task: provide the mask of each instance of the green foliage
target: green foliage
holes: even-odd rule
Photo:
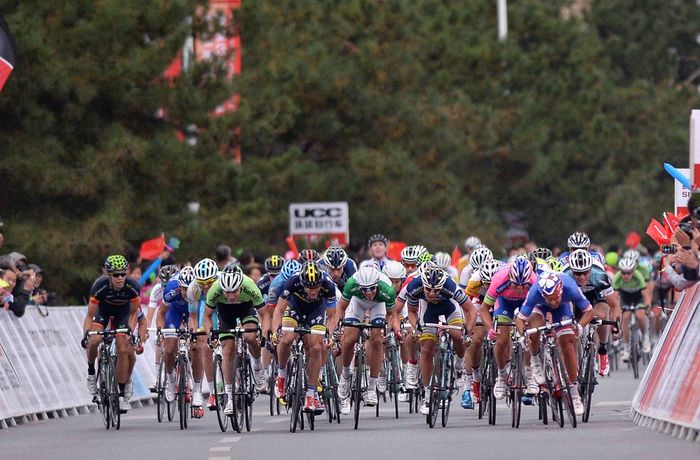
[[[688,1],[591,1],[584,16],[565,19],[562,10],[570,1],[509,1],[509,36],[506,44],[496,41],[496,10],[494,1],[386,0],[244,2],[236,16],[243,41],[243,74],[229,85],[220,61],[200,63],[170,86],[159,78],[191,29],[187,20],[200,2],[193,0],[139,2],[122,0],[54,2],[0,0],[0,8],[17,38],[22,58],[0,98],[0,178],[0,210],[7,224],[7,244],[45,265],[51,287],[72,294],[74,301],[83,297],[103,256],[164,232],[182,239],[179,260],[200,258],[220,242],[251,249],[283,251],[290,201],[349,201],[352,236],[361,240],[378,230],[393,238],[447,250],[471,233],[497,248],[503,244],[502,211],[524,210],[529,233],[541,244],[561,244],[573,229],[586,229],[596,241],[617,242],[631,229],[644,230],[649,217],[672,207],[672,182],[660,167],[665,160],[681,167],[687,161],[688,115],[698,101],[696,90],[677,83],[683,79],[669,47],[685,58],[694,54],[698,9]],[[238,112],[219,117],[210,116],[211,109],[235,91],[242,97]],[[175,130],[185,131],[190,123],[198,126],[197,146],[177,141]],[[243,165],[232,164],[227,153],[237,144],[234,127],[240,127]],[[216,28],[195,18],[195,34]],[[201,203],[197,216],[187,212],[188,201]],[[166,108],[167,119],[155,117],[158,108]]]

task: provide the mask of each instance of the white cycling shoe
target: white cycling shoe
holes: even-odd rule
[[[505,379],[500,377],[497,377],[493,390],[493,396],[498,400],[502,400],[504,397],[505,399],[507,387]]]

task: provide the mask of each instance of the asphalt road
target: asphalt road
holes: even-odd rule
[[[33,423],[0,431],[0,459],[108,459],[115,458],[154,459],[198,459],[225,460],[243,457],[269,459],[357,459],[362,456],[377,458],[423,459],[438,455],[448,458],[514,458],[621,459],[671,458],[675,460],[700,458],[700,444],[684,441],[637,426],[629,418],[630,401],[638,383],[626,369],[602,380],[596,391],[591,421],[574,429],[541,424],[536,406],[523,408],[521,428],[511,429],[508,408],[501,404],[496,426],[489,426],[485,420],[478,420],[476,412],[464,410],[454,401],[447,429],[437,426],[432,430],[426,425],[424,416],[408,413],[408,406],[404,402],[400,419],[394,419],[393,406],[383,405],[379,419],[375,418],[373,409],[363,408],[359,430],[354,431],[349,417],[339,425],[318,420],[315,431],[289,432],[289,418],[285,415],[270,417],[266,397],[255,402],[252,432],[220,432],[214,413],[206,413],[204,419],[191,421],[188,431],[181,431],[176,421],[157,424],[154,405],[132,410],[123,417],[120,431],[104,429],[99,413],[95,413]]]

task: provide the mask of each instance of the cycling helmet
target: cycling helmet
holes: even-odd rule
[[[564,270],[564,266],[562,264],[557,258],[552,256],[546,259],[546,263],[548,264],[551,271],[556,272],[561,272]]]
[[[240,262],[236,259],[233,260],[226,265],[222,271],[222,273],[226,273],[243,272]]]
[[[160,282],[164,287],[167,283],[174,275],[178,273],[178,269],[177,266],[171,264],[162,266],[161,266],[159,271],[158,276]]]
[[[544,260],[545,260],[553,255],[551,250],[547,248],[543,247],[539,247],[530,253],[530,261],[534,264],[537,258]]]
[[[511,282],[517,285],[523,285],[528,284],[530,279],[532,275],[532,269],[531,265],[529,261],[525,256],[519,256],[514,258],[510,265],[509,278]]]
[[[405,278],[406,274],[406,269],[399,261],[388,260],[381,272],[391,279],[401,279]]]
[[[279,274],[281,270],[284,263],[284,257],[277,255],[273,255],[268,257],[264,262],[265,271],[270,274],[275,275]]]
[[[618,267],[621,271],[626,272],[631,272],[635,270],[637,266],[637,262],[633,259],[628,257],[622,257],[618,262]]]
[[[312,260],[303,264],[299,273],[300,280],[302,285],[307,288],[317,288],[321,286],[323,279],[323,272],[317,262]]]
[[[640,252],[634,249],[628,249],[623,253],[622,258],[627,258],[631,259],[636,262],[639,260],[640,256]]]
[[[451,257],[448,253],[444,252],[437,252],[434,256],[435,262],[438,266],[444,270],[448,270],[447,269],[451,264]]]
[[[388,246],[389,240],[382,234],[374,234],[369,237],[367,244],[369,248],[374,242],[382,242],[387,246]]]
[[[482,247],[473,251],[469,259],[469,263],[473,270],[478,270],[485,261],[493,259],[493,255],[490,249],[486,247]]]
[[[426,262],[424,267],[421,273],[421,279],[424,287],[435,289],[439,289],[443,287],[447,279],[447,274],[436,263],[432,262]]]
[[[485,260],[479,269],[480,278],[482,283],[487,284],[491,282],[493,276],[499,269],[503,267],[503,263],[495,259]]]
[[[299,257],[299,262],[303,264],[309,261],[319,262],[320,258],[319,252],[313,249],[305,249],[300,252],[298,259]]]
[[[419,264],[423,264],[427,262],[433,262],[434,260],[433,255],[426,251],[419,256],[418,260]]]
[[[242,286],[243,282],[243,273],[240,271],[229,272],[221,273],[220,282],[221,287],[224,292],[232,292],[238,290]]]
[[[378,269],[373,266],[366,266],[359,269],[353,276],[357,284],[362,288],[371,288],[377,285],[380,279],[380,273]]]
[[[588,251],[584,249],[577,249],[569,254],[569,265],[573,272],[585,272],[591,269],[593,262],[592,257]]]
[[[346,264],[348,259],[347,254],[343,248],[338,246],[331,246],[325,251],[324,255],[324,259],[325,263],[329,268],[334,269],[339,269],[343,268]]]
[[[424,246],[416,245],[414,246],[407,246],[401,250],[401,258],[402,262],[407,263],[418,263],[419,256],[423,253],[428,251]]]
[[[465,239],[464,245],[467,250],[473,250],[477,245],[481,243],[480,239],[474,236],[471,236]]]
[[[567,244],[570,250],[579,249],[583,248],[588,249],[591,243],[588,235],[584,232],[574,232],[568,239]]]
[[[290,259],[285,262],[282,268],[281,273],[286,279],[288,279],[297,274],[298,274],[301,269],[302,265],[298,261],[294,259]]]
[[[194,279],[194,271],[191,266],[187,266],[182,268],[177,276],[178,282],[180,287],[187,287],[191,284]]]
[[[109,274],[116,271],[125,271],[128,267],[128,263],[125,257],[121,255],[109,255],[104,263],[104,267]]]
[[[208,258],[206,258],[201,260],[195,265],[194,270],[194,276],[197,281],[209,281],[215,279],[218,273],[218,267],[215,261]]]
[[[544,272],[539,278],[537,283],[539,291],[542,295],[547,297],[555,295],[563,289],[563,283],[562,279],[558,274],[550,272]]]

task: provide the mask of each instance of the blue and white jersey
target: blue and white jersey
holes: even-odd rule
[[[572,302],[581,312],[586,312],[592,308],[590,303],[572,277],[564,274],[559,274],[563,283],[562,297],[559,306],[555,309],[551,308],[548,302],[547,302],[538,288],[536,283],[529,291],[526,299],[520,308],[518,317],[524,320],[528,319],[535,308],[541,309],[544,313],[560,309],[571,311],[571,306]],[[539,277],[537,282],[543,276],[549,276],[549,274],[545,273]]]
[[[167,306],[171,310],[175,310],[180,313],[187,313],[189,310],[189,305],[186,298],[182,297],[178,280],[175,278],[169,280],[164,290],[163,297],[163,305]]]
[[[451,304],[451,298],[461,306],[465,304],[468,300],[466,293],[451,279],[448,278],[435,299],[431,300],[426,299],[422,280],[420,276],[415,276],[407,286],[405,293],[406,297],[399,299],[407,302],[409,306],[414,307],[418,306],[420,300],[425,300],[428,304],[428,308],[434,305]]]
[[[343,271],[340,277],[337,281],[333,280],[341,292],[343,290],[346,283],[348,279],[354,275],[357,271],[357,265],[352,259],[348,258],[346,263],[343,268]],[[330,275],[329,267],[326,265],[325,260],[321,259],[319,263],[324,270]]]

